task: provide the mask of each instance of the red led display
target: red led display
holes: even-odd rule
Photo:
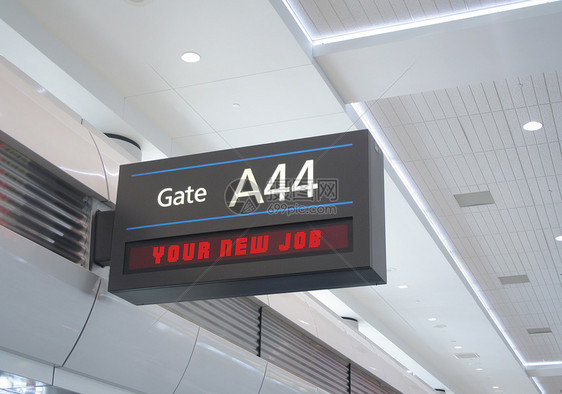
[[[257,260],[266,260],[306,254],[316,254],[329,253],[335,251],[350,251],[352,247],[351,242],[351,219],[335,221],[308,222],[291,225],[274,226],[252,229],[174,238],[147,242],[138,242],[127,244],[126,255],[125,273],[132,273],[137,271],[182,268],[220,263],[241,262]]]

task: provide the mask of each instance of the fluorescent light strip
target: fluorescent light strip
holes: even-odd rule
[[[555,366],[559,365],[562,366],[562,361],[549,361],[547,362],[534,362],[526,363],[525,366],[528,367],[534,367],[551,366]]]
[[[308,30],[303,24],[301,20],[298,16],[294,11],[288,2],[288,0],[283,0],[283,2],[286,8],[289,12],[299,27],[302,32],[310,43],[314,42],[314,41],[308,32]]]
[[[545,390],[539,382],[537,378],[536,377],[532,377],[532,379],[537,387],[538,387],[542,394],[546,394],[546,392]]]
[[[343,34],[335,36],[316,39],[312,39],[296,14],[289,5],[287,0],[283,0],[285,4],[303,32],[309,39],[312,45],[317,45],[328,44],[350,40],[406,30],[434,25],[448,22],[461,20],[515,10],[555,2],[560,0],[530,0],[471,11],[459,13],[423,20],[361,31]]]
[[[425,201],[404,167],[397,157],[391,145],[382,131],[372,116],[370,111],[365,103],[353,103],[352,107],[356,113],[362,120],[374,137],[377,143],[382,150],[385,156],[414,200],[417,206],[419,207],[460,271],[472,289],[502,335],[520,361],[522,365],[527,366],[526,362],[498,318],[489,305],[484,295],[459,256],[454,251],[454,247],[442,228],[434,216],[429,210]]]

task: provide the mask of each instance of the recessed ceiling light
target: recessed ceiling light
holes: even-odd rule
[[[530,121],[523,125],[523,129],[527,131],[535,131],[539,130],[543,127],[542,123],[535,121]]]
[[[492,386],[492,389],[499,389],[499,386]]]
[[[409,288],[408,287],[408,285],[399,285],[398,288],[403,289]]]
[[[196,63],[200,61],[201,57],[198,53],[194,52],[186,52],[181,55],[181,58],[184,62],[189,63]]]
[[[233,103],[232,106],[234,108],[240,108],[241,105],[238,103]]]
[[[430,321],[435,321],[438,319],[435,317],[431,317],[426,320]]]
[[[462,346],[458,345],[454,346],[454,349],[462,349]]]
[[[558,235],[560,236],[555,237],[555,240],[559,242],[562,242],[562,235]]]
[[[477,368],[474,370],[479,371],[483,371],[483,368]]]

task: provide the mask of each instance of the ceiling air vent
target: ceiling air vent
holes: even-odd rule
[[[535,334],[543,334],[552,333],[551,328],[549,327],[546,327],[542,328],[533,328],[527,329],[527,332],[532,335]]]
[[[453,355],[458,359],[472,359],[479,358],[479,355],[475,353],[457,353]]]
[[[498,277],[502,285],[518,284],[525,283],[529,283],[530,281],[527,275],[523,274],[524,275],[518,275],[506,276]]]
[[[455,194],[454,196],[458,203],[461,208],[465,207],[469,207],[483,205],[493,204],[495,203],[490,192],[491,191],[484,191],[480,192],[467,193],[459,194]]]

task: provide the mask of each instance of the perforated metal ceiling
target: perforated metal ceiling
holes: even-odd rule
[[[289,5],[299,17],[311,39],[327,38],[355,32],[421,21],[479,10],[523,2],[519,0],[501,0],[497,1],[491,0],[286,0]]]
[[[456,249],[492,305],[527,362],[556,361],[562,358],[560,343],[562,324],[561,249],[555,238],[562,230],[562,157],[560,139],[562,132],[562,105],[559,73],[549,73],[368,102],[369,108],[452,241]],[[495,204],[460,208],[453,195],[488,190],[492,193]],[[527,274],[530,283],[502,285],[498,277]],[[542,130],[534,132],[523,131],[521,125],[532,119],[541,121],[544,125]],[[554,333],[529,336],[527,328],[550,327]]]
[[[468,85],[366,101],[365,105],[394,150],[453,245],[455,253],[466,266],[491,307],[524,363],[539,363],[539,369],[549,363],[562,361],[562,309],[561,304],[562,244],[554,239],[562,233],[562,75],[560,64],[550,64],[545,60],[542,72],[503,79],[486,80]],[[383,0],[288,0],[301,24],[313,40],[455,14],[518,2]],[[494,204],[460,207],[455,195],[490,191]],[[560,392],[562,384],[559,377],[541,377],[542,373],[528,372],[530,376],[535,376],[545,392]],[[531,120],[540,121],[544,126],[541,130],[533,132],[523,130],[522,125]],[[499,277],[519,277],[528,276],[528,281],[501,281]],[[498,41],[498,49],[511,38],[505,34]],[[551,369],[547,375],[560,374]]]

